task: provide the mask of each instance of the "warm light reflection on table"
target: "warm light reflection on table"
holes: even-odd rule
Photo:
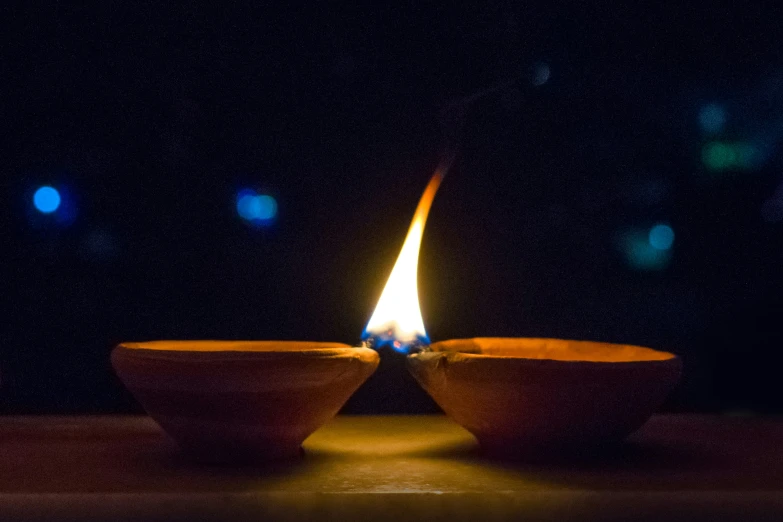
[[[216,515],[220,519],[297,519],[317,516],[321,520],[372,520],[411,517],[494,520],[521,515],[532,520],[591,520],[599,513],[652,521],[675,513],[696,520],[735,515],[740,520],[759,520],[770,514],[783,515],[783,422],[767,419],[745,419],[710,416],[657,416],[619,452],[596,461],[553,465],[524,465],[485,460],[478,455],[471,435],[441,416],[377,417],[340,417],[317,432],[304,444],[308,454],[299,462],[244,469],[194,466],[178,458],[153,422],[143,417],[9,417],[0,420],[0,511],[4,518],[83,517],[118,520]]]

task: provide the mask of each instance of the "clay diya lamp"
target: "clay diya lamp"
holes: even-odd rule
[[[295,457],[301,455],[301,444],[310,434],[334,416],[350,396],[376,370],[379,360],[376,351],[335,343],[265,341],[154,341],[139,343],[122,343],[112,351],[111,360],[118,376],[150,415],[185,452],[197,460],[213,462],[254,462]]]
[[[643,425],[669,394],[681,375],[681,360],[673,354],[636,346],[570,340],[523,338],[477,338],[444,341],[432,344],[430,350],[409,356],[408,363],[410,371],[448,416],[476,436],[482,449],[495,456],[521,458],[536,458],[583,451],[621,440]]]

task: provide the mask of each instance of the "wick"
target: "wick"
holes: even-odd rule
[[[372,349],[378,351],[383,347],[386,346],[394,350],[407,355],[424,352],[428,352],[432,351],[429,344],[422,341],[412,341],[404,344],[405,349],[400,351],[399,347],[395,347],[387,340],[380,340],[376,334],[367,338],[361,342],[361,347]]]

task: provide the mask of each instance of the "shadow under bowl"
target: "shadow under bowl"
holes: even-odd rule
[[[572,452],[580,453],[600,446],[618,442],[643,425],[662,403],[680,378],[682,363],[676,355],[643,347],[596,342],[530,338],[475,338],[444,341],[430,345],[431,350],[408,356],[408,369],[450,418],[475,435],[483,450],[493,456],[530,459],[545,458]]]
[[[139,343],[122,343],[111,354],[112,365],[122,381],[148,413],[188,456],[203,462],[259,462],[300,456],[302,441],[336,414],[350,396],[375,370],[379,362],[378,354],[373,350],[334,343],[283,341],[154,341]]]

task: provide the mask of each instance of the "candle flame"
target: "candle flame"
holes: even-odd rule
[[[429,339],[426,333],[419,304],[417,285],[418,258],[425,224],[436,193],[446,172],[446,166],[440,166],[430,180],[419,202],[402,248],[377,305],[365,329],[362,338],[368,346],[377,349],[385,345],[401,352],[413,351],[429,344]]]

